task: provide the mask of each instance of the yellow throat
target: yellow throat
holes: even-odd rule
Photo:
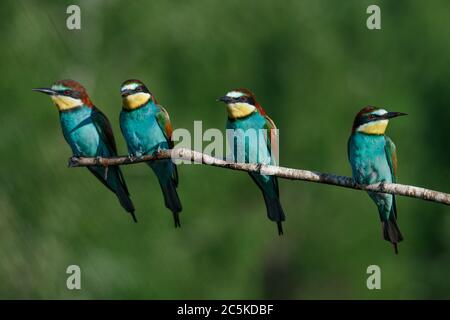
[[[359,127],[358,127],[357,131],[367,134],[374,135],[381,135],[385,133],[388,124],[388,120],[384,119],[386,120],[380,120],[364,124]]]
[[[123,107],[128,110],[132,110],[137,108],[147,103],[151,97],[150,94],[143,92],[138,92],[140,93],[136,93],[123,97]]]
[[[54,95],[50,97],[54,103],[59,110],[62,111],[71,109],[82,105],[83,104],[81,100],[79,99],[74,98],[66,96],[58,95]]]
[[[256,108],[250,104],[246,103],[233,103],[227,105],[227,110],[230,118],[235,119],[245,117],[249,115],[254,112]]]

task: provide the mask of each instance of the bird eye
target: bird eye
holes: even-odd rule
[[[372,120],[376,117],[374,115],[370,114],[368,117],[369,120]]]
[[[142,91],[142,87],[138,87],[136,90],[137,92],[141,92]]]
[[[239,101],[243,102],[247,99],[246,98],[245,96],[241,96],[239,99]]]
[[[64,93],[64,95],[70,95],[71,91],[69,90],[65,90]]]

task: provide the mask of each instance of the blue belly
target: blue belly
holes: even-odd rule
[[[351,136],[349,143],[349,158],[352,168],[354,178],[358,183],[365,184],[370,184],[378,182],[392,182],[391,170],[387,161],[385,148],[386,142],[384,135],[368,135],[356,133]]]
[[[386,142],[384,135],[377,136],[373,135],[367,135],[359,133],[355,133],[350,137],[348,145],[348,156],[352,167],[353,177],[357,183],[364,184],[371,184],[380,182],[391,183],[392,179],[391,169],[387,160],[385,148]],[[393,197],[391,194],[367,192],[377,206],[382,220],[389,218],[393,203]]]
[[[272,164],[269,148],[268,150],[266,137],[262,132],[267,132],[264,128],[266,121],[260,114],[256,113],[244,119],[237,119],[233,121],[228,120],[226,128],[234,131],[227,131],[227,139],[233,155],[236,162],[255,163]]]
[[[74,110],[62,112],[60,112],[60,121],[64,137],[70,146],[74,155],[87,157],[102,156],[109,156],[109,152],[103,142],[101,141],[97,130],[91,119],[91,109],[83,106]]]
[[[122,132],[127,143],[129,153],[131,153],[137,156],[154,153],[159,149],[168,149],[169,145],[163,132],[156,119],[156,114],[157,110],[148,105],[130,112],[122,111],[120,117],[120,123]]]

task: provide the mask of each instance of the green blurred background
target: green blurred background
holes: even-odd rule
[[[144,164],[123,167],[140,223],[133,224],[112,193],[95,180],[86,169],[67,169],[70,150],[62,137],[57,112],[48,98],[31,91],[33,87],[50,86],[56,79],[71,78],[85,84],[94,103],[110,117],[121,154],[127,151],[117,123],[121,105],[119,86],[124,79],[138,78],[144,81],[170,113],[174,127],[192,129],[194,120],[203,120],[203,128],[225,128],[226,109],[214,99],[239,85],[252,89],[280,129],[280,159],[283,166],[351,175],[346,148],[353,117],[364,105],[370,104],[410,114],[392,122],[387,132],[398,145],[399,182],[450,192],[449,149],[450,1],[286,1],[264,0],[114,1],[45,1],[7,0],[0,3],[1,66],[0,97],[2,111],[0,131],[0,298],[139,299],[237,298],[354,299],[450,298],[450,210],[444,205],[398,196],[399,223],[405,238],[396,257],[391,246],[382,240],[376,207],[365,193],[332,186],[296,181],[280,180],[280,191],[287,218],[284,237],[278,237],[275,225],[266,219],[264,203],[258,189],[245,173],[198,165],[181,165],[179,193],[184,207],[181,229],[175,231],[169,211],[165,208],[156,178]],[[366,7],[372,3],[381,6],[382,30],[373,31],[366,29]],[[68,31],[66,27],[66,6],[76,3],[81,7],[81,30]],[[75,263],[82,269],[81,291],[66,289],[66,268]],[[366,268],[375,263],[382,270],[382,290],[366,289]]]

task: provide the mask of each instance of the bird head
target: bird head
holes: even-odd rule
[[[157,102],[149,90],[141,80],[131,79],[125,81],[121,86],[121,94],[123,102],[123,108],[127,110],[133,110],[138,108],[146,104],[151,100],[156,104]]]
[[[385,133],[389,120],[390,119],[395,117],[407,115],[406,113],[396,112],[388,112],[387,110],[370,106],[368,106],[359,111],[354,120],[352,132],[360,132],[371,135],[381,135]]]
[[[51,88],[36,88],[32,90],[36,91],[41,92],[49,95],[56,106],[58,110],[63,111],[72,109],[80,106],[85,105],[89,107],[94,107],[84,87],[79,83],[73,80],[58,80],[53,84]]]
[[[225,103],[227,107],[229,118],[234,119],[242,118],[247,116],[255,112],[259,112],[262,116],[266,115],[265,111],[257,101],[255,96],[250,90],[243,88],[239,88],[233,90],[229,92],[224,96],[218,98],[217,101],[221,101]]]

